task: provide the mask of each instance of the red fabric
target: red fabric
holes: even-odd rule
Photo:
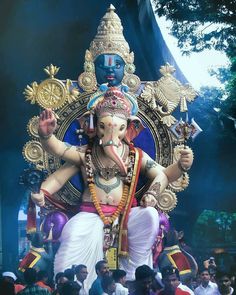
[[[16,294],[25,288],[26,287],[20,284],[15,284],[14,286],[15,290],[15,294]]]
[[[27,218],[27,233],[37,232],[36,231],[36,207],[31,198],[30,196],[28,201]]]
[[[129,213],[131,209],[133,202],[135,198],[135,194],[136,188],[138,181],[140,171],[142,160],[142,150],[138,148],[137,149],[137,150],[139,154],[139,159],[136,174],[135,182],[133,187],[131,199],[128,205],[127,212],[126,210],[125,214],[122,219],[120,232],[121,236],[120,241],[121,245],[120,246],[120,251],[128,253],[128,241],[127,228]],[[130,149],[134,149],[133,150],[135,153],[135,148],[131,145],[130,144]]]
[[[189,295],[191,294],[187,291],[184,291],[178,288],[177,288],[175,292],[175,295]]]
[[[181,252],[173,254],[171,254],[171,256],[175,263],[179,271],[180,272],[186,270],[191,270],[190,264],[187,259],[185,255]]]
[[[80,207],[80,212],[86,212],[93,213],[97,213],[97,211],[93,203],[91,202],[83,202]],[[117,206],[108,205],[100,204],[102,211],[106,216],[110,216],[111,215],[116,211],[117,207]]]
[[[175,295],[189,295],[191,294],[187,291],[184,291],[178,288],[177,288],[175,292]],[[169,295],[167,291],[166,293],[164,290],[162,290],[157,294],[160,295]]]
[[[42,281],[40,281],[36,282],[37,285],[48,290],[51,294],[52,290],[52,289]]]
[[[44,194],[45,198],[53,205],[58,208],[64,211],[70,211],[68,212],[78,213],[79,207],[80,206],[74,206],[67,204],[55,199],[54,197],[53,199],[53,195],[51,195],[48,191],[44,189],[40,189]]]
[[[24,269],[28,268],[31,263],[37,258],[32,252],[29,252],[22,260],[19,265],[19,269]]]

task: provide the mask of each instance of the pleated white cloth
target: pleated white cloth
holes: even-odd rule
[[[103,223],[99,216],[94,213],[80,212],[70,219],[66,224],[63,229],[60,240],[61,244],[55,256],[54,265],[54,275],[74,265],[83,264],[87,266],[89,274],[85,282],[87,290],[96,278],[95,265],[98,261],[103,259]],[[129,258],[120,258],[120,268],[126,271],[128,280],[133,280],[135,269],[142,264],[146,264],[152,267],[152,246],[158,233],[159,227],[159,216],[157,210],[151,207],[143,208],[139,207],[135,207],[130,210],[128,225]]]

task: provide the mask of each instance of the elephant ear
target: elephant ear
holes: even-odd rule
[[[95,126],[94,129],[91,133],[90,127],[89,129],[91,117],[90,116],[90,112],[85,112],[82,117],[77,118],[78,121],[80,125],[80,128],[83,129],[85,134],[91,138],[95,136],[96,134],[96,130]],[[94,118],[93,119],[94,121]]]
[[[145,128],[142,122],[139,118],[135,116],[131,116],[130,119],[130,123],[128,125],[125,137],[126,142],[130,143],[133,139],[137,137],[141,131]]]

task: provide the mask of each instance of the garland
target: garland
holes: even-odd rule
[[[130,148],[129,156],[129,160],[128,171],[127,175],[123,189],[122,197],[114,213],[110,216],[106,217],[102,210],[101,206],[97,197],[96,194],[94,178],[94,174],[92,166],[92,147],[90,143],[86,151],[86,170],[88,185],[92,199],[94,205],[100,217],[105,225],[108,225],[113,223],[119,216],[126,203],[126,201],[128,197],[130,186],[131,179],[130,177],[133,173],[134,162],[133,158],[134,154],[133,148]]]

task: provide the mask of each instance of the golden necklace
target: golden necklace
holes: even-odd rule
[[[130,147],[129,163],[128,167],[128,171],[127,175],[123,189],[122,197],[114,213],[110,216],[106,217],[102,210],[100,203],[96,195],[96,193],[94,181],[94,174],[92,166],[92,146],[93,145],[89,144],[85,154],[86,160],[86,170],[88,185],[92,199],[94,205],[100,217],[105,225],[108,225],[113,223],[119,216],[126,203],[126,201],[128,197],[131,179],[131,177],[129,177],[133,174],[134,160],[134,154],[133,147]]]

